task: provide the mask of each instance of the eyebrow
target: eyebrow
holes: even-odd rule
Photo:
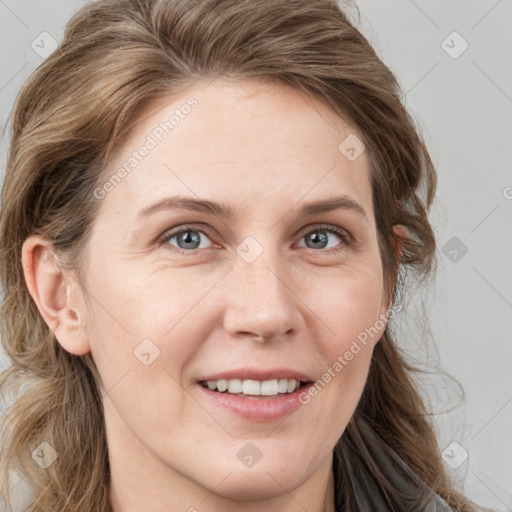
[[[211,214],[227,219],[234,219],[237,213],[235,209],[225,203],[202,199],[197,199],[184,196],[172,196],[159,201],[145,208],[138,213],[137,218],[146,217],[158,211],[172,209],[181,209],[206,213]],[[311,216],[332,211],[339,209],[354,211],[368,221],[368,217],[363,207],[353,199],[345,195],[324,199],[306,204],[298,211],[305,216]]]

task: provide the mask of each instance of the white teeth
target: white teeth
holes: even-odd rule
[[[286,379],[280,379],[278,382],[278,392],[281,393],[286,393],[288,390],[288,380]]]
[[[228,388],[228,381],[224,379],[222,379],[216,381],[216,387],[218,391],[223,392],[227,390]],[[213,381],[214,388],[212,389],[215,389],[215,381]]]
[[[258,396],[275,396],[279,394],[291,393],[300,388],[300,381],[293,379],[276,379],[264,381],[252,380],[231,379],[231,380],[220,379],[215,381],[206,381],[206,386],[211,390],[216,390],[220,392],[228,392],[234,394],[240,394]]]
[[[246,394],[247,395],[260,395],[261,393],[261,385],[260,381],[252,380],[244,380],[242,383],[242,393]]]
[[[271,380],[262,382],[261,387],[261,395],[269,396],[276,395],[277,395],[279,390],[278,387],[278,383],[277,379],[273,379],[275,380]]]
[[[234,394],[243,392],[242,391],[242,381],[239,379],[228,380],[228,392]]]

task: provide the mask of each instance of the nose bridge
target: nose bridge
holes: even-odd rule
[[[277,250],[268,249],[261,252],[259,256],[252,261],[241,256],[235,263],[230,278],[229,293],[226,299],[228,304],[225,320],[225,327],[233,336],[242,332],[261,336],[268,339],[285,334],[291,330],[295,330],[298,315],[296,299],[292,291],[293,287],[289,280],[289,275],[281,261]],[[242,243],[239,249],[243,249]]]

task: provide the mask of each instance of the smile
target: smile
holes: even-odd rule
[[[300,388],[304,383],[294,379],[289,379],[284,378],[261,381],[257,380],[253,380],[229,379],[231,380],[222,379],[210,381],[202,381],[201,384],[212,391],[225,392],[239,396],[276,396],[280,394],[289,394],[294,392]]]
[[[202,381],[198,383],[198,387],[204,395],[207,401],[224,413],[253,422],[277,421],[282,420],[305,405],[299,398],[301,393],[307,393],[309,388],[315,384],[311,382],[303,382],[292,379],[275,379],[268,381],[259,381],[235,379],[227,380],[222,379],[215,381]],[[272,392],[272,394],[265,395],[261,392]],[[218,386],[225,391],[220,391],[217,387]],[[286,391],[279,392],[285,388],[286,382]],[[244,386],[248,393],[243,392]]]

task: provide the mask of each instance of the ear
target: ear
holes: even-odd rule
[[[393,225],[393,230],[400,240],[396,241],[392,238],[392,243],[395,254],[397,260],[400,261],[403,248],[403,244],[404,240],[408,237],[408,232],[406,226],[398,224]],[[386,309],[387,312],[391,307],[393,298],[392,294],[388,299],[388,303]],[[398,269],[397,267],[393,280],[395,281],[397,276]]]
[[[403,249],[403,245],[404,239],[408,238],[408,232],[405,226],[398,224],[393,225],[393,230],[399,238],[399,242],[392,241],[394,248],[396,254],[399,260]]]
[[[78,300],[82,295],[82,291],[78,281],[60,267],[54,253],[51,241],[38,235],[32,235],[24,241],[22,248],[22,262],[25,280],[28,290],[42,317],[54,334],[61,346],[70,353],[78,355],[83,355],[90,352],[90,344],[84,328],[85,309],[79,307],[77,303],[84,304]]]

